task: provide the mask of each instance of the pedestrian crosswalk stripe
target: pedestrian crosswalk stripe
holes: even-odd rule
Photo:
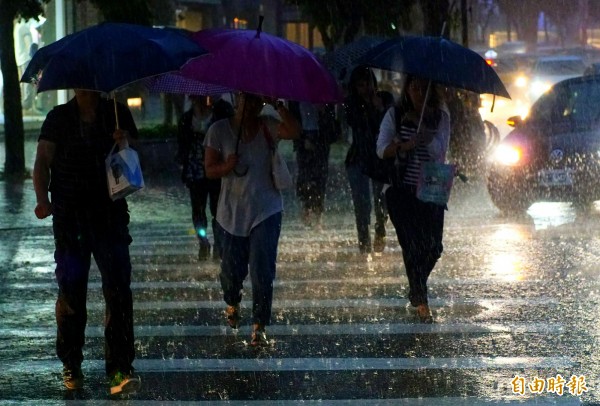
[[[432,357],[428,358],[229,358],[219,359],[213,358],[199,359],[135,359],[134,367],[138,373],[165,372],[271,372],[304,371],[356,371],[379,370],[407,370],[430,369],[455,370],[466,369],[506,369],[510,370],[551,368],[561,370],[573,367],[577,364],[570,357],[465,357],[445,358]],[[35,360],[28,360],[27,365],[27,371],[31,374],[47,371],[60,370],[61,361]],[[104,371],[104,360],[88,360],[83,363],[82,368],[87,371]],[[23,372],[23,362],[20,360],[3,363],[4,373]]]
[[[393,299],[347,299],[329,299],[325,300],[313,299],[287,300],[274,300],[272,309],[293,309],[344,308],[405,307],[409,306],[409,301],[403,298]],[[535,298],[483,299],[451,298],[453,299],[431,298],[428,303],[432,307],[450,307],[477,306],[487,308],[493,308],[502,306],[539,305],[554,305],[559,303],[558,298],[544,297],[536,297]],[[224,308],[223,302],[219,300],[213,301],[160,301],[134,302],[134,310],[172,310],[195,309],[220,309]],[[0,304],[0,314],[31,312],[53,312],[55,304],[54,298],[41,302],[37,300],[33,302],[12,302],[8,304]],[[88,303],[88,310],[104,310],[104,303],[97,302]],[[250,301],[242,301],[241,306],[250,309],[252,305]]]
[[[295,336],[306,335],[305,331],[314,336],[341,335],[373,335],[386,334],[390,335],[417,334],[493,334],[501,333],[518,334],[559,334],[564,332],[564,325],[555,323],[511,323],[507,324],[495,323],[451,323],[429,324],[388,323],[384,324],[327,324],[273,325],[269,326],[268,331],[270,335],[279,336]],[[241,335],[246,335],[250,333],[250,327],[242,327],[238,330],[234,330],[225,326],[185,326],[181,325],[159,326],[139,325],[134,327],[136,337],[179,337]],[[44,328],[20,328],[16,329],[0,328],[0,338],[20,337],[27,338],[55,337],[57,328],[49,327]],[[87,326],[86,331],[86,337],[104,337],[104,326]]]
[[[279,280],[275,280],[273,284],[276,287],[296,287],[306,285],[315,285],[319,286],[332,285],[363,285],[375,287],[385,285],[407,285],[408,281],[405,277],[374,277],[371,278],[331,279]],[[131,283],[131,290],[162,289],[221,289],[221,284],[217,281],[140,281]],[[527,281],[506,281],[495,279],[483,280],[479,279],[467,278],[459,280],[444,278],[433,278],[428,283],[429,287],[438,286],[442,287],[446,285],[492,285],[497,286],[502,283],[509,285],[522,286],[528,286],[532,285],[539,286],[544,282],[531,280]],[[57,290],[57,286],[56,282],[47,282],[43,283],[17,283],[5,285],[6,290],[25,290],[29,291],[44,290]],[[88,290],[98,290],[102,287],[101,282],[88,282]],[[243,283],[245,288],[251,288],[251,282],[247,280]],[[547,282],[554,286],[555,282]]]

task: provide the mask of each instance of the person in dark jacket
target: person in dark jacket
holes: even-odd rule
[[[386,241],[386,232],[385,225],[388,218],[382,193],[383,183],[370,178],[364,173],[368,171],[369,162],[366,154],[370,153],[375,157],[376,140],[380,122],[385,112],[382,99],[377,95],[377,84],[375,76],[368,67],[359,66],[352,71],[349,83],[349,94],[345,101],[346,120],[352,131],[352,142],[346,157],[345,164],[352,195],[358,236],[358,245],[360,253],[381,252],[385,249]],[[372,245],[370,231],[370,220],[372,207],[374,207],[375,217],[375,237]]]
[[[217,205],[221,186],[221,179],[208,179],[205,174],[204,163],[204,138],[209,126],[216,120],[232,116],[234,111],[231,104],[220,98],[211,109],[208,96],[190,96],[191,106],[181,117],[178,124],[178,149],[177,158],[182,166],[181,179],[189,189],[192,211],[192,219],[199,245],[198,260],[207,260],[210,256],[211,246],[207,234],[208,220],[206,212],[207,201],[212,217],[212,228],[214,241],[213,254],[213,259],[220,259],[221,256],[219,230],[216,220]]]
[[[122,198],[114,201],[109,198],[105,161],[115,142],[122,143],[136,137],[137,130],[130,112],[125,105],[118,104],[119,129],[117,128],[114,101],[102,100],[98,92],[76,89],[74,98],[65,104],[57,106],[48,114],[41,128],[34,167],[33,181],[37,202],[34,213],[40,220],[52,215],[55,246],[56,278],[59,290],[55,309],[57,325],[56,352],[63,365],[63,382],[68,390],[82,389],[84,378],[81,368],[87,316],[86,307],[87,285],[92,253],[101,275],[103,294],[106,302],[105,319],[105,369],[110,381],[110,394],[125,394],[135,392],[140,386],[140,379],[134,375],[133,361],[135,356],[133,322],[133,306],[129,246],[132,241],[128,230],[129,216],[127,202]]]
[[[338,139],[339,130],[332,105],[318,105],[305,102],[290,102],[290,110],[302,126],[302,132],[299,139],[294,140],[294,149],[296,153],[297,170],[296,187],[296,193],[301,205],[301,219],[306,226],[313,226],[320,230],[322,224],[322,218],[325,208],[325,196],[328,176],[330,145]]]

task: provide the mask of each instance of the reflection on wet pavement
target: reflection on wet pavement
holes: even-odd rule
[[[578,404],[600,400],[596,390],[600,368],[598,353],[600,286],[597,276],[600,251],[600,217],[596,208],[584,213],[562,203],[536,204],[523,216],[504,217],[491,205],[482,184],[456,185],[447,214],[443,255],[431,277],[429,289],[435,325],[420,325],[406,297],[407,283],[392,226],[388,224],[388,246],[384,254],[367,256],[359,254],[355,242],[355,226],[347,194],[332,195],[322,232],[302,226],[293,194],[286,195],[272,325],[268,330],[271,344],[259,352],[248,347],[250,299],[242,301],[243,326],[235,333],[225,327],[217,262],[197,263],[186,188],[175,182],[150,185],[130,198],[131,223],[137,359],[135,365],[144,382],[143,390],[128,401],[135,404],[211,401],[229,404],[323,404],[392,405],[442,405],[510,404]],[[60,384],[60,366],[54,354],[55,324],[53,311],[56,292],[53,269],[53,240],[50,220],[39,221],[32,216],[35,198],[30,180],[18,185],[0,184],[0,238],[0,360],[0,403],[24,399],[24,404],[64,404],[66,399],[99,404],[109,401],[103,375],[103,302],[99,277],[95,264],[90,275],[87,338],[85,349],[86,390],[66,395]],[[524,392],[514,393],[513,378],[585,376],[589,390],[578,395]]]

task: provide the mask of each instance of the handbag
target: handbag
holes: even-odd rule
[[[137,152],[126,145],[115,153],[115,149],[119,146],[116,142],[111,149],[105,161],[105,166],[107,178],[109,196],[113,201],[118,199],[123,198],[144,187],[144,182],[139,159]]]
[[[417,185],[416,196],[419,200],[436,204],[444,207],[448,202],[456,170],[455,165],[439,163],[430,161],[422,163],[420,168],[419,177]]]
[[[283,157],[279,152],[277,146],[272,138],[266,125],[263,125],[263,133],[271,151],[271,176],[274,187],[280,191],[293,187],[293,179],[291,174]]]

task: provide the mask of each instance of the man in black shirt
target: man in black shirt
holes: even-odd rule
[[[92,253],[101,274],[103,294],[106,302],[105,321],[105,354],[106,372],[110,380],[111,394],[136,392],[140,385],[140,379],[133,374],[134,345],[132,292],[130,288],[131,272],[129,245],[132,241],[128,229],[129,217],[127,203],[123,198],[113,202],[109,196],[105,168],[105,160],[114,142],[121,144],[138,133],[130,112],[124,105],[118,104],[118,129],[113,101],[101,99],[98,92],[76,89],[74,98],[65,104],[57,106],[48,114],[40,133],[34,167],[33,180],[37,201],[35,213],[40,220],[52,215],[55,244],[56,277],[59,289],[56,306],[57,334],[56,348],[58,356],[63,363],[63,381],[68,390],[80,389],[84,383],[82,370],[84,335],[87,318],[86,303],[88,277]]]

